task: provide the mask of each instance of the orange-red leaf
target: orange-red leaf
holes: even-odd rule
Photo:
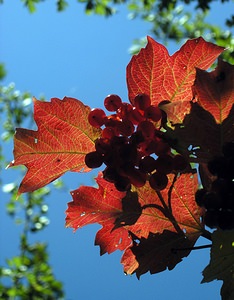
[[[194,93],[196,97],[198,104],[211,113],[215,119],[216,123],[220,124],[227,118],[234,103],[234,66],[227,63],[219,59],[217,68],[212,72],[209,73],[201,69],[197,69],[196,79],[194,85]]]
[[[200,219],[202,211],[196,204],[194,200],[194,195],[197,188],[197,176],[193,174],[183,174],[175,182],[172,175],[169,176],[169,184],[167,188],[158,194],[147,184],[142,188],[137,189],[137,192],[120,192],[115,189],[114,184],[105,181],[100,174],[96,180],[98,184],[98,188],[82,186],[71,193],[73,201],[68,204],[68,208],[66,212],[66,226],[71,227],[75,230],[85,225],[97,223],[103,226],[96,235],[95,244],[100,246],[101,254],[110,253],[118,249],[130,251],[134,257],[129,257],[130,254],[125,254],[133,263],[128,271],[134,269],[138,268],[134,252],[135,237],[143,242],[146,246],[151,243],[151,238],[147,241],[151,234],[158,236],[161,242],[166,244],[160,246],[169,253],[171,250],[172,245],[168,237],[173,233],[175,237],[174,248],[179,247],[178,240],[181,246],[185,240],[184,247],[191,246],[200,235],[203,229]],[[152,267],[157,263],[154,260]],[[179,255],[176,260],[172,260],[177,262]],[[154,249],[153,251],[162,251]]]
[[[158,104],[164,100],[168,100],[174,103],[170,107],[166,106],[165,109],[170,120],[174,123],[181,123],[185,115],[190,110],[189,101],[191,101],[193,96],[191,87],[194,81],[196,73],[196,68],[205,69],[209,68],[215,60],[222,52],[224,48],[205,41],[202,37],[188,41],[181,47],[182,48],[171,56],[170,56],[166,48],[149,37],[147,47],[140,51],[138,55],[133,56],[127,68],[127,79],[130,101],[133,102],[134,97],[140,93],[145,93],[150,96],[153,104]]]
[[[100,131],[89,125],[87,115],[91,109],[78,100],[66,97],[62,100],[55,98],[51,99],[51,102],[44,102],[34,99],[34,118],[38,127],[37,131],[19,128],[16,129],[16,133],[14,139],[14,160],[9,166],[25,165],[28,170],[19,188],[19,193],[30,192],[44,186],[62,175],[68,171],[73,171],[80,172],[89,170],[84,163],[84,155],[94,149],[94,140],[100,135]]]
[[[103,226],[97,234],[95,242],[96,245],[100,245],[101,253],[102,255],[106,252],[110,253],[118,249],[123,250],[131,244],[131,240],[126,229],[122,227],[113,231],[115,221],[117,217],[121,215],[122,211],[122,204],[121,199],[125,196],[126,192],[120,192],[115,189],[114,184],[108,182],[103,179],[99,173],[97,180],[98,188],[82,186],[76,190],[71,192],[74,201],[68,203],[68,208],[66,212],[66,226],[71,227],[75,230],[89,224],[97,223]]]

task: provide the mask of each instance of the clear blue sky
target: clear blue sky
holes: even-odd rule
[[[126,102],[127,94],[125,78],[125,68],[130,59],[128,50],[134,38],[138,38],[149,34],[150,26],[142,21],[128,21],[126,8],[122,7],[117,15],[107,19],[95,16],[86,17],[82,5],[73,0],[65,12],[59,14],[55,10],[55,1],[46,1],[38,6],[38,11],[31,16],[19,0],[10,0],[0,6],[0,48],[1,61],[5,63],[8,74],[3,84],[15,82],[16,88],[22,91],[29,90],[36,98],[43,94],[48,100],[52,97],[62,98],[66,96],[76,97],[92,107],[99,107],[103,105],[103,100],[108,93],[118,93]],[[188,300],[210,300],[219,299],[220,282],[200,285],[202,271],[209,261],[209,250],[194,251],[172,271],[167,271],[154,275],[147,274],[142,276],[139,282],[135,276],[125,276],[120,263],[121,253],[117,252],[110,255],[99,256],[99,249],[93,245],[96,231],[99,226],[89,226],[73,234],[71,229],[65,229],[64,213],[71,198],[68,192],[54,192],[49,200],[49,215],[51,223],[48,228],[38,235],[42,241],[49,241],[50,260],[57,278],[63,281],[67,300],[85,299],[120,300],[147,300],[158,299],[169,300],[173,299]],[[6,195],[1,192],[0,207],[1,211],[0,252],[0,264],[6,258],[17,253],[17,234],[19,230],[4,214],[4,205],[7,201]],[[80,184],[93,185],[92,174],[83,175],[71,173],[64,176],[67,185],[70,190],[77,188]],[[19,183],[21,179],[15,170],[3,171],[4,184],[15,180]],[[220,14],[220,8],[217,4],[215,10],[210,19],[215,23]],[[221,8],[224,16],[233,9],[233,3]],[[11,151],[12,143],[4,146],[8,158],[12,159]],[[169,49],[170,53],[179,48],[171,45]],[[202,238],[198,244],[207,243]]]

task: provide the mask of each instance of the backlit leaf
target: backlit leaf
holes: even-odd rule
[[[75,230],[89,224],[97,223],[103,226],[103,228],[99,230],[96,237],[95,244],[100,246],[102,255],[106,252],[110,253],[118,249],[123,250],[132,243],[127,230],[122,227],[113,231],[115,220],[122,214],[122,204],[121,199],[125,196],[126,192],[120,192],[115,189],[114,184],[108,182],[103,179],[100,173],[97,179],[98,188],[82,186],[76,190],[71,192],[74,201],[68,203],[68,208],[66,212],[66,226],[71,227]]]
[[[234,66],[227,63],[219,59],[217,68],[212,72],[210,73],[200,69],[197,69],[196,79],[193,90],[197,100],[198,104],[211,113],[217,123],[220,124],[226,119],[229,114],[234,102]]]
[[[28,170],[19,188],[19,193],[30,192],[42,187],[59,177],[68,171],[81,172],[85,172],[89,170],[84,163],[84,158],[86,154],[94,149],[94,140],[100,135],[100,131],[93,128],[88,122],[87,115],[91,109],[78,100],[66,97],[62,100],[55,98],[51,99],[51,102],[44,102],[34,99],[34,118],[38,127],[37,131],[19,128],[16,129],[14,140],[14,160],[9,166],[25,165]]]
[[[139,262],[137,257],[135,257],[135,250],[144,249],[153,243],[154,247],[153,252],[161,253],[162,250],[165,255],[165,262],[171,259],[171,265],[165,266],[163,262],[164,268],[169,267],[179,262],[184,255],[183,251],[178,254],[171,255],[172,248],[191,247],[203,231],[203,226],[200,221],[202,211],[196,204],[194,200],[194,194],[197,188],[197,178],[196,174],[183,174],[175,182],[174,175],[169,175],[169,186],[159,194],[150,188],[148,184],[134,192],[120,192],[115,189],[114,184],[108,182],[103,179],[101,173],[96,180],[98,184],[98,188],[83,186],[72,192],[73,201],[68,204],[68,208],[66,212],[66,226],[71,227],[75,230],[89,224],[97,223],[102,225],[95,238],[95,245],[99,245],[101,254],[110,253],[118,249],[128,252],[124,254],[124,263],[127,256],[128,266],[127,274],[131,269],[134,274],[136,268],[138,269],[137,276],[157,268],[157,261],[151,257],[152,265],[145,264],[145,261]],[[140,247],[136,248],[135,242],[137,238],[141,242]],[[173,241],[169,240],[173,234]],[[129,259],[133,263],[130,265]]]
[[[127,81],[130,101],[133,102],[135,96],[140,93],[148,94],[151,98],[153,104],[158,104],[162,101],[167,100],[173,103],[170,107],[166,106],[165,109],[170,120],[174,123],[181,123],[183,120],[186,113],[189,113],[190,109],[189,101],[192,101],[193,95],[191,87],[195,79],[196,72],[196,68],[205,69],[209,68],[224,49],[211,43],[207,42],[201,37],[196,39],[189,40],[183,45],[179,51],[170,56],[166,48],[149,37],[147,47],[140,51],[138,55],[133,56],[127,68]],[[164,105],[160,107],[164,110]]]

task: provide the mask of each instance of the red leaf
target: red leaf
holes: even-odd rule
[[[181,175],[175,182],[170,174],[169,178],[170,185],[158,195],[147,183],[143,188],[137,189],[138,197],[136,199],[136,192],[120,192],[115,189],[114,184],[105,181],[100,174],[96,180],[98,184],[98,188],[82,186],[71,193],[73,201],[68,204],[68,208],[66,212],[66,226],[71,227],[75,230],[86,225],[96,223],[103,225],[96,235],[95,244],[100,246],[100,250],[101,254],[110,253],[116,250],[126,250],[133,244],[132,236],[136,237],[145,243],[152,243],[148,239],[151,234],[160,234],[160,241],[166,243],[162,246],[169,252],[172,250],[166,247],[172,246],[167,237],[171,235],[167,233],[164,237],[165,232],[169,231],[175,234],[177,246],[178,238],[182,245],[181,235],[185,241],[184,246],[192,245],[200,235],[203,229],[200,219],[202,211],[196,204],[194,200],[194,195],[197,188],[197,179],[196,175],[186,174]],[[132,269],[136,268],[136,259],[129,258],[134,264],[128,268]],[[164,201],[165,207],[161,202]],[[170,206],[172,211],[170,214]]]
[[[166,189],[165,189],[158,195],[147,183],[144,187],[137,189],[140,203],[143,209],[141,215],[135,224],[129,227],[132,233],[139,237],[147,238],[150,232],[155,233],[161,233],[165,230],[168,230],[176,232],[177,230],[172,223],[159,207],[162,207],[162,203],[159,197],[161,193],[161,197],[167,206],[170,207],[170,201],[171,203],[172,215],[180,227],[180,230],[186,233],[187,237],[194,237],[198,238],[201,233],[203,226],[200,221],[200,218],[202,211],[196,204],[194,197],[196,191],[198,187],[197,174],[182,174],[173,185],[173,179],[174,175],[169,175],[169,183]],[[173,187],[171,188],[172,183]]]
[[[194,85],[194,93],[196,97],[198,104],[211,113],[215,119],[216,123],[220,124],[226,119],[229,114],[234,102],[234,66],[227,63],[219,59],[217,68],[213,71],[209,73],[203,70],[197,69],[196,79]]]
[[[68,203],[68,208],[66,212],[66,226],[71,227],[75,230],[86,225],[97,223],[103,226],[103,227],[97,234],[95,242],[96,245],[100,245],[102,255],[106,252],[110,253],[118,249],[123,250],[131,244],[131,239],[128,234],[128,230],[122,227],[113,231],[116,218],[122,214],[122,204],[121,199],[125,196],[126,192],[120,192],[115,189],[114,184],[108,182],[102,178],[100,174],[96,180],[98,184],[98,188],[82,186],[71,193],[73,200],[72,202]]]
[[[209,68],[218,56],[225,49],[208,42],[201,38],[189,40],[183,45],[179,51],[170,56],[166,48],[149,37],[146,48],[142,49],[138,55],[133,56],[127,68],[127,81],[129,93],[129,98],[132,103],[136,94],[143,93],[148,94],[151,98],[152,104],[158,104],[164,100],[168,100],[173,103],[168,110],[168,106],[165,107],[168,117],[173,123],[181,123],[186,113],[189,113],[190,109],[189,102],[193,97],[191,86],[193,85],[196,73],[196,68],[205,69]],[[174,106],[176,106],[176,110],[174,113]]]
[[[25,165],[28,170],[19,188],[18,193],[30,192],[44,186],[62,175],[67,171],[84,172],[89,171],[84,162],[84,155],[94,149],[94,140],[100,135],[100,131],[94,128],[88,123],[87,118],[90,108],[78,100],[66,97],[62,100],[55,98],[51,99],[51,102],[42,102],[34,99],[34,118],[38,127],[37,131],[20,128],[16,129],[16,133],[14,139],[14,160],[9,166]]]

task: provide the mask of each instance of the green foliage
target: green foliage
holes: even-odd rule
[[[50,187],[43,188],[33,193],[29,193],[26,197],[19,196],[17,202],[17,185],[13,182],[2,185],[2,191],[6,193],[6,198],[10,199],[6,202],[6,212],[22,230],[19,239],[19,243],[18,247],[19,251],[18,255],[7,259],[5,265],[0,267],[0,299],[18,299],[25,300],[30,299],[35,300],[44,299],[48,300],[59,299],[63,299],[63,292],[62,283],[55,278],[49,260],[47,248],[47,244],[39,242],[35,243],[31,243],[31,236],[45,228],[49,224],[48,213],[48,206],[46,203],[46,198],[50,193]],[[2,128],[0,156],[0,162],[2,167],[7,166],[7,157],[3,156],[4,149],[8,141],[12,139],[16,127],[20,127],[23,123],[31,126],[32,122],[31,107],[31,95],[27,92],[22,93],[15,89],[15,85],[12,83],[7,86],[0,86],[0,113]],[[62,180],[55,182],[54,186],[57,188],[63,187]],[[0,177],[0,183],[4,180]]]
[[[223,54],[223,58],[232,64],[234,61],[234,40],[233,33],[231,30],[234,25],[234,15],[226,16],[223,19],[223,27],[221,28],[206,21],[207,16],[212,13],[212,5],[215,0],[199,0],[195,1],[189,0],[181,0],[183,1],[173,0],[169,1],[163,0],[127,0],[78,0],[76,1],[84,5],[84,10],[88,15],[95,14],[109,17],[116,13],[118,5],[125,4],[128,8],[129,12],[129,16],[131,19],[140,18],[152,24],[151,32],[157,40],[161,40],[165,44],[170,41],[183,42],[188,39],[195,38],[202,36],[208,41],[210,41],[220,46],[225,46],[228,50]],[[44,0],[22,0],[24,4],[32,14],[36,11],[36,5]],[[145,46],[145,41],[139,40],[135,40],[130,52],[133,54],[137,53],[144,44]],[[57,0],[56,5],[58,11],[60,12],[65,10],[69,4],[67,0]],[[220,0],[221,3],[229,2],[231,0]],[[0,70],[0,77],[1,75],[1,68]]]

